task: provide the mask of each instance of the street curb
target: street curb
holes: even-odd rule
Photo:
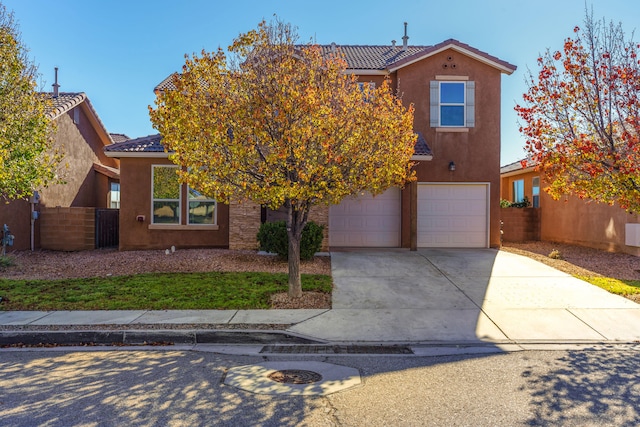
[[[66,346],[83,345],[113,345],[196,344],[317,344],[321,342],[281,331],[225,330],[122,330],[118,331],[0,331],[0,347],[25,345],[30,346],[62,345]]]

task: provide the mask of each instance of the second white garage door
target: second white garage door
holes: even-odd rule
[[[367,194],[354,199],[350,198],[345,199],[338,205],[331,206],[329,216],[329,244],[333,247],[400,247],[401,215],[401,191],[397,188],[393,188],[375,197]]]
[[[488,226],[487,222],[488,214],[488,184],[418,184],[417,221],[417,247],[488,247]]]

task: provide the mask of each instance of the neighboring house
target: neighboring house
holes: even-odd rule
[[[119,160],[107,157],[102,149],[113,142],[85,93],[54,93],[45,94],[52,99],[52,106],[46,113],[55,122],[57,127],[53,145],[64,153],[60,168],[65,183],[51,185],[47,188],[37,189],[40,203],[32,204],[24,200],[13,201],[8,204],[0,204],[0,224],[7,224],[15,238],[13,249],[18,250],[29,249],[33,243],[34,248],[69,250],[89,249],[95,241],[95,230],[85,228],[94,226],[92,215],[96,208],[117,207],[119,198]],[[31,208],[37,211],[38,219],[32,220]]]
[[[329,208],[313,208],[311,218],[322,224],[329,224],[325,247],[498,247],[500,243],[500,123],[501,75],[514,73],[515,66],[456,40],[448,40],[433,46],[408,46],[406,34],[402,45],[376,46],[338,46],[334,44],[322,47],[327,54],[338,49],[345,55],[349,72],[358,75],[360,82],[381,85],[385,77],[390,77],[394,91],[401,92],[403,103],[415,105],[414,127],[419,136],[414,157],[417,181],[403,189],[393,188],[376,197],[361,195]],[[122,196],[120,249],[214,246],[252,249],[256,247],[256,234],[261,221],[268,217],[260,207],[249,203],[232,203],[228,206],[205,200],[174,182],[171,194],[158,190],[166,170],[172,167],[162,146],[160,136],[150,136],[105,147],[106,155],[121,159]],[[163,90],[172,88],[170,75],[154,89]]]
[[[503,210],[504,232],[505,241],[541,240],[546,241],[579,245],[604,250],[640,255],[640,222],[637,214],[629,214],[616,205],[612,206],[587,200],[582,200],[574,196],[568,196],[554,201],[544,190],[545,183],[542,174],[529,162],[515,162],[501,168],[501,198],[516,203],[526,196],[536,209],[521,209],[511,208]],[[534,229],[538,230],[537,238],[530,238],[533,235],[521,232]]]

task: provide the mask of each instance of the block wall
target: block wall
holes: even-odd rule
[[[40,245],[42,249],[65,251],[72,251],[91,250],[95,248],[95,208],[75,207],[59,207],[51,208],[42,206],[40,216]]]
[[[539,241],[541,234],[541,213],[539,208],[500,208],[503,232],[502,237],[503,242],[514,242]]]

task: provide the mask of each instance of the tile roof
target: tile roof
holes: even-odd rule
[[[54,120],[61,116],[61,115],[70,111],[75,107],[84,103],[95,120],[97,124],[105,134],[105,143],[112,143],[113,141],[104,124],[101,120],[86,94],[83,92],[60,92],[56,98],[52,92],[40,92],[39,94],[45,98],[52,100],[51,104],[47,107],[45,112],[49,118],[49,119]]]
[[[122,152],[126,153],[128,152],[151,153],[164,153],[165,151],[164,147],[161,142],[162,138],[160,134],[156,134],[143,137],[137,138],[115,143],[104,147],[105,152]]]
[[[104,151],[107,153],[164,153],[165,149],[162,143],[162,136],[159,134],[155,134],[112,144],[104,147]],[[429,147],[421,133],[418,133],[418,138],[415,145],[415,155],[433,155]]]
[[[406,50],[401,46],[363,45],[346,45],[342,46],[333,44],[331,45],[321,45],[323,55],[327,56],[338,50],[344,56],[348,65],[348,69],[359,70],[385,70],[402,60],[404,60],[425,51],[430,46],[408,46]]]
[[[421,133],[417,131],[418,138],[415,144],[414,153],[414,155],[427,156],[432,156],[433,154],[425,139]]]
[[[154,88],[154,92],[161,91],[163,91],[167,89],[173,90],[176,88],[175,87],[172,81],[173,76],[177,74],[178,73],[173,73],[168,76]]]
[[[500,171],[501,174],[505,174],[514,172],[519,171],[523,171],[534,167],[538,164],[534,160],[526,158],[521,160],[508,164],[504,166],[501,166]]]
[[[320,45],[323,55],[329,55],[338,51],[342,53],[347,63],[347,70],[362,71],[392,72],[401,68],[450,48],[473,57],[478,60],[499,69],[508,74],[513,73],[517,67],[492,55],[454,39],[449,39],[435,45],[412,46],[410,45],[405,48],[401,45],[338,45],[334,43],[327,45]],[[170,89],[175,89],[172,80],[174,73],[167,77],[155,87],[154,91]]]
[[[117,143],[126,141],[130,139],[126,134],[114,133],[110,133],[110,135],[114,143]]]
[[[54,97],[52,92],[42,93],[42,95],[53,102],[47,108],[46,112],[50,119],[52,120],[69,111],[87,99],[86,93],[80,92],[63,92],[59,93],[58,97]]]
[[[390,71],[394,71],[405,66],[425,58],[436,54],[447,49],[453,49],[499,69],[503,72],[510,74],[514,72],[517,68],[516,66],[478,49],[454,39],[449,39],[432,46],[426,47],[421,51],[409,57],[405,57],[400,59],[389,68]]]

